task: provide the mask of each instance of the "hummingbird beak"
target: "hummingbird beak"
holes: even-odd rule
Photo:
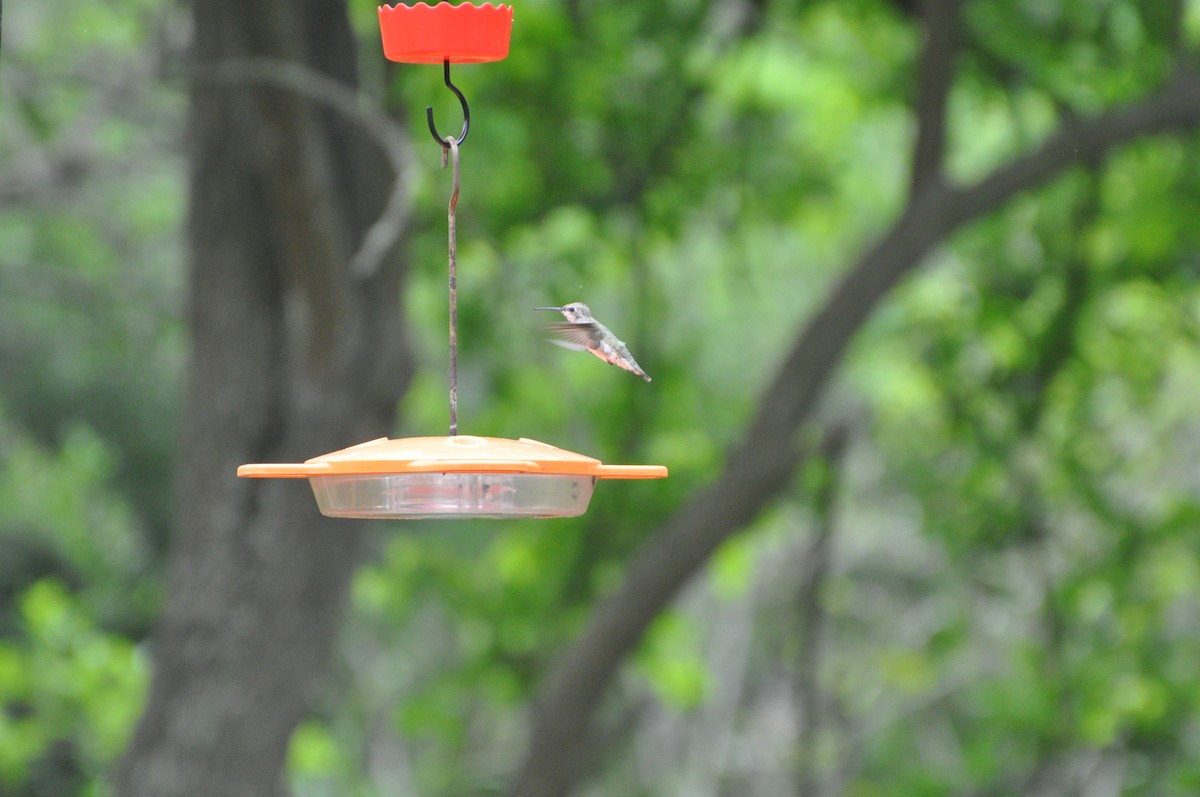
[[[531,309],[538,310],[550,310],[554,311],[561,312],[562,307],[535,307]]]

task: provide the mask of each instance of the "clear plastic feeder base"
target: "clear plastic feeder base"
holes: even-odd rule
[[[379,519],[490,518],[546,518],[579,516],[586,511],[597,480],[597,476],[562,474],[431,472],[395,474],[345,474],[309,477],[321,514],[332,517]]]

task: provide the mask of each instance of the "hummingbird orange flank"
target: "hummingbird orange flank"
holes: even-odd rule
[[[546,325],[547,329],[556,334],[561,339],[549,341],[566,348],[579,351],[589,351],[603,360],[642,377],[648,383],[652,379],[638,364],[630,353],[624,342],[620,340],[605,326],[593,317],[589,308],[581,302],[574,302],[560,307],[535,307],[534,310],[554,310],[562,313],[567,322],[554,322]]]

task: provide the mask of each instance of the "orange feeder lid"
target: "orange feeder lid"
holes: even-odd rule
[[[598,460],[528,439],[516,440],[459,435],[400,439],[381,438],[295,464],[249,464],[238,467],[238,476],[264,478],[308,478],[320,511],[327,516],[375,519],[449,518],[453,517],[524,518],[572,517],[585,512],[598,479],[647,479],[667,477],[667,468],[655,465],[604,465]]]
[[[659,465],[605,465],[598,460],[537,441],[523,438],[518,440],[462,435],[445,437],[423,437],[396,439],[380,438],[316,457],[299,464],[245,464],[237,469],[237,476],[255,478],[301,478],[345,474],[462,473],[521,473],[555,475],[582,475],[608,479],[645,479],[666,478],[667,467]]]
[[[489,3],[479,5],[463,4],[456,7],[442,1],[433,7],[421,2],[414,5],[379,6],[378,11],[384,54],[388,60],[406,63],[442,63],[447,60],[456,63],[477,63],[501,60],[508,55],[512,20],[512,7],[507,5],[494,6]]]

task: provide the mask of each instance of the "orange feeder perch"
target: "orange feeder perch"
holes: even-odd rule
[[[335,517],[381,519],[465,518],[541,518],[577,516],[586,511],[598,479],[651,479],[667,477],[667,469],[659,465],[606,465],[595,459],[529,439],[516,440],[457,434],[457,320],[455,211],[459,189],[458,148],[465,141],[470,125],[469,107],[463,94],[450,81],[450,62],[477,63],[504,59],[508,54],[512,15],[511,6],[441,4],[378,7],[384,54],[390,60],[409,63],[444,63],[445,83],[461,101],[465,121],[458,137],[442,137],[436,129],[430,107],[426,118],[434,138],[454,163],[454,187],[449,208],[450,252],[450,437],[380,438],[297,463],[241,465],[237,476],[251,478],[307,478],[322,514]]]

